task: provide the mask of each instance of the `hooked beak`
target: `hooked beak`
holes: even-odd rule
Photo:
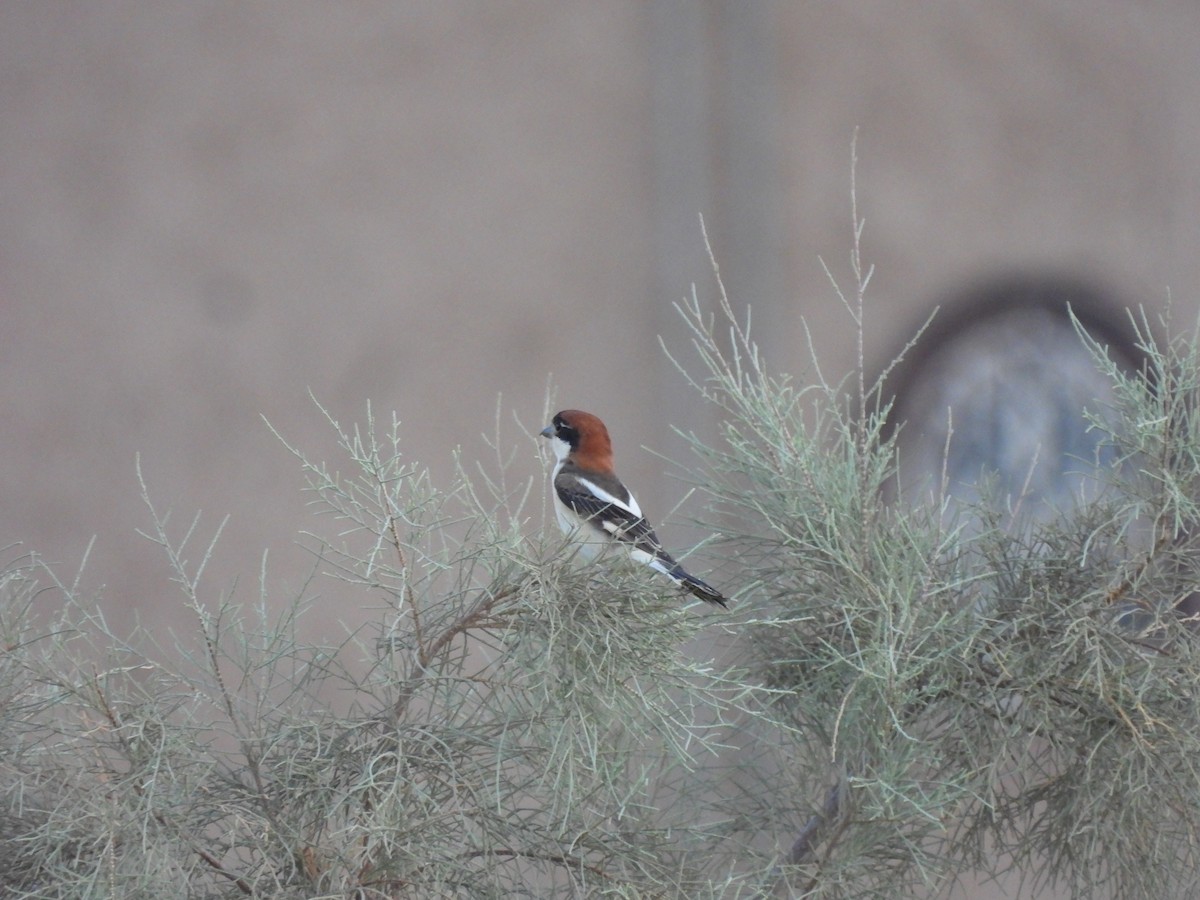
[[[553,425],[549,425],[539,432],[540,436],[547,438],[552,438],[554,435]]]

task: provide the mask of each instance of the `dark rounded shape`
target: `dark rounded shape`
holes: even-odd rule
[[[1099,484],[1095,473],[1112,463],[1113,452],[1103,428],[1093,427],[1087,416],[1102,423],[1115,422],[1115,397],[1111,380],[1101,371],[1079,330],[1107,349],[1108,356],[1124,371],[1138,371],[1144,362],[1131,325],[1123,324],[1110,297],[1078,280],[1050,277],[1009,277],[964,290],[951,297],[892,380],[895,400],[890,419],[896,433],[898,455],[897,494],[911,504],[939,494],[944,479],[946,492],[958,500],[976,501],[984,491],[1039,517],[1093,495]]]

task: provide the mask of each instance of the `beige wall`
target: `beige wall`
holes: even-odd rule
[[[1160,305],[1168,289],[1190,319],[1200,278],[1200,53],[1200,7],[1192,3],[939,2],[906,8],[875,0],[826,3],[529,3],[200,4],[175,1],[0,4],[0,477],[0,545],[14,540],[72,566],[93,534],[99,536],[84,584],[101,586],[111,620],[159,629],[183,616],[158,553],[133,531],[147,522],[135,486],[137,452],[156,499],[182,519],[203,508],[208,525],[232,515],[214,564],[214,589],[255,574],[264,547],[280,580],[296,584],[294,538],[306,521],[299,473],[258,416],[319,455],[333,454],[327,430],[307,398],[309,387],[343,422],[360,418],[366,398],[405,421],[411,454],[446,475],[452,446],[476,455],[498,401],[538,426],[548,375],[561,403],[600,412],[618,440],[618,464],[651,514],[666,515],[681,491],[643,446],[678,453],[667,424],[704,429],[708,415],[661,359],[656,334],[681,347],[686,339],[669,307],[695,281],[712,297],[697,221],[704,212],[735,302],[754,306],[756,327],[779,369],[803,370],[800,316],[809,317],[829,372],[842,374],[853,361],[853,333],[817,262],[848,278],[850,138],[858,127],[858,196],[872,281],[868,356],[878,363],[934,303],[965,283],[1011,269],[1078,273],[1132,301]],[[660,529],[671,544],[692,539],[678,521]],[[355,609],[330,608],[329,617],[354,622]]]

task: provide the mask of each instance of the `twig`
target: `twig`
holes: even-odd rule
[[[467,851],[453,858],[457,861],[467,861],[482,858],[503,857],[525,859],[540,862],[548,862],[567,868],[576,868],[587,871],[605,880],[611,881],[615,877],[598,866],[567,855],[505,848]],[[387,888],[414,887],[412,879],[389,878],[377,881],[361,880],[360,885],[364,887]],[[418,873],[432,864],[426,864],[416,868]]]
[[[392,721],[398,721],[403,715],[419,683],[426,677],[429,664],[457,637],[467,631],[488,624],[488,617],[497,603],[514,595],[518,590],[518,586],[509,586],[497,592],[487,594],[467,613],[456,621],[427,646],[418,644],[417,667],[405,685],[391,711]]]
[[[412,619],[414,636],[417,646],[419,656],[424,654],[423,636],[418,607],[416,603],[410,580],[407,561],[398,532],[396,516],[389,514],[388,525],[392,540],[398,556],[401,575],[403,579],[403,590],[405,603],[409,610]]]
[[[801,829],[788,854],[788,864],[793,865],[801,865],[807,862],[815,853],[816,848],[822,837],[824,831],[833,818],[840,815],[845,783],[844,779],[840,778],[829,791],[821,811],[813,815]]]
[[[244,894],[248,896],[253,895],[254,891],[252,886],[240,876],[227,870],[215,856],[202,847],[161,811],[152,809],[150,814],[160,826],[175,833],[217,874],[229,880]],[[119,741],[128,749],[128,744],[121,735],[122,724],[119,716],[109,703],[100,682],[98,674],[93,674],[93,686],[102,711],[115,732]],[[139,797],[144,799],[147,793],[139,780],[134,780],[131,787]]]

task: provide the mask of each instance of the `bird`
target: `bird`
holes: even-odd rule
[[[550,440],[557,461],[550,476],[557,521],[563,533],[581,538],[581,555],[592,560],[607,546],[616,545],[625,549],[634,561],[649,566],[698,598],[727,608],[727,598],[705,582],[689,573],[665,550],[634,497],[614,471],[612,445],[607,428],[597,416],[580,410],[569,409],[558,412],[539,435]]]

